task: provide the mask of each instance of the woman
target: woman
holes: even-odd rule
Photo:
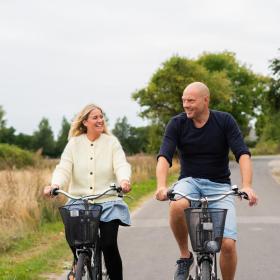
[[[78,196],[94,194],[100,193],[109,187],[111,183],[115,183],[121,186],[123,192],[126,193],[131,190],[130,183],[131,170],[119,141],[113,136],[108,133],[102,109],[96,105],[90,104],[85,107],[76,117],[71,126],[69,134],[69,141],[65,148],[60,161],[53,174],[51,186],[46,186],[44,190],[45,196],[50,196],[50,191],[54,188],[67,188],[69,184],[68,192],[73,195]],[[115,196],[111,196],[95,200],[96,203],[102,203],[103,211],[101,218],[100,224],[101,246],[104,256],[106,267],[111,280],[122,280],[122,263],[117,244],[117,238],[119,225],[130,225],[130,217],[127,205],[119,198]]]

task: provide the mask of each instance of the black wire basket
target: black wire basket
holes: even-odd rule
[[[226,216],[227,212],[227,209],[209,208],[186,208],[185,211],[189,234],[193,250],[193,251],[198,252],[219,252],[221,248]]]
[[[69,245],[75,247],[79,247],[85,245],[90,245],[95,243],[97,236],[100,218],[102,211],[102,206],[98,204],[89,205],[88,209],[85,208],[85,204],[69,204],[71,205],[66,205],[59,208],[60,214],[65,227],[65,231],[66,239]]]

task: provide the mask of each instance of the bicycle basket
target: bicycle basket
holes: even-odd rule
[[[59,208],[60,214],[65,227],[65,233],[67,242],[70,246],[79,247],[79,246],[93,244],[95,241],[97,236],[100,218],[102,210],[102,206],[97,204],[90,205],[88,210],[85,210],[85,204],[72,204],[70,205],[66,205]]]
[[[193,251],[198,252],[207,252],[207,245],[208,241],[215,241],[217,248],[216,252],[220,251],[223,235],[226,215],[227,213],[227,209],[207,208],[186,208],[185,212],[188,228],[189,233]]]

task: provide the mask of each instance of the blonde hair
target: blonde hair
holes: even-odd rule
[[[102,109],[98,106],[94,104],[89,104],[83,108],[76,116],[72,122],[71,125],[68,136],[68,140],[72,137],[78,136],[87,132],[87,130],[86,126],[84,126],[83,122],[88,119],[88,117],[91,111],[95,109],[96,109],[100,110],[102,114],[104,114]],[[109,134],[105,119],[104,117],[104,129],[103,133],[108,134]]]

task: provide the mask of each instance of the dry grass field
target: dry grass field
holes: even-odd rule
[[[18,170],[14,169],[4,170],[0,171],[0,252],[8,250],[13,242],[19,239],[27,233],[38,228],[42,223],[55,220],[58,216],[57,205],[63,203],[57,199],[51,202],[46,200],[42,197],[42,191],[44,186],[48,184],[51,178],[52,171],[57,161],[50,161],[46,160],[35,168],[30,168]],[[149,179],[155,176],[156,158],[148,155],[140,155],[130,156],[127,160],[131,163],[132,169],[132,183],[139,183]],[[178,171],[178,165],[176,162],[172,168],[172,173]]]

